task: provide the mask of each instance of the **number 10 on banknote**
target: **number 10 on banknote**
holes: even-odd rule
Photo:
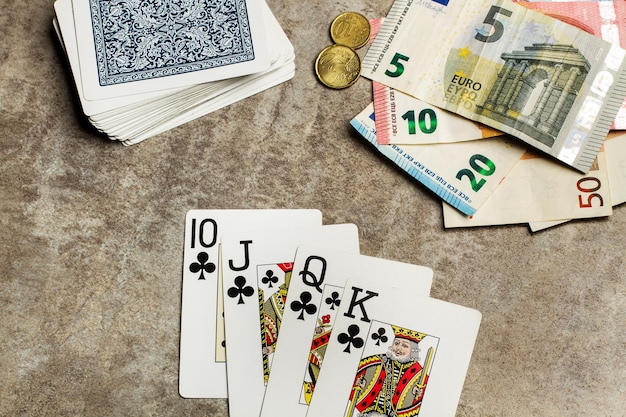
[[[570,25],[518,5],[509,0],[396,0],[363,62],[363,75],[434,105],[507,133],[583,172],[589,170],[626,95],[626,51]]]

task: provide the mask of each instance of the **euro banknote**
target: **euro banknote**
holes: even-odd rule
[[[498,188],[473,216],[463,216],[454,211],[443,207],[445,228],[514,224],[563,220],[578,218],[606,217],[612,214],[612,203],[610,194],[608,173],[604,153],[601,149],[595,162],[588,173],[582,174],[541,156],[535,152],[527,152],[507,175]]]
[[[548,229],[568,222],[572,219],[567,220],[544,221],[533,222],[529,222],[529,227],[532,232],[536,232]]]
[[[607,0],[600,1],[516,1],[520,5],[540,12],[578,27],[583,30],[622,48],[626,48],[626,3],[622,0],[613,1]],[[611,127],[614,130],[626,130],[626,99],[622,104]]]
[[[512,135],[584,173],[589,171],[626,95],[626,51],[574,26],[506,0],[395,0],[363,62],[362,75],[431,104]]]
[[[374,107],[376,119],[377,140],[379,144],[425,144],[459,142],[497,136],[501,136],[503,133],[480,123],[475,122],[445,110],[438,108],[406,94],[374,81],[373,85]]]
[[[497,188],[501,181],[519,160],[526,150],[526,146],[507,136],[502,136],[466,142],[446,143],[423,145],[381,145],[377,144],[374,107],[372,102],[364,110],[351,120],[351,125],[382,154],[437,195],[450,206],[467,215],[473,215],[477,210]]]
[[[606,164],[608,173],[610,194],[613,207],[622,204],[626,202],[626,133],[615,131],[609,133],[604,145]],[[546,229],[561,224],[570,220],[562,220],[538,222],[530,222],[528,227],[534,232]]]
[[[604,154],[606,161],[606,166],[609,176],[609,188],[611,196],[611,203],[614,207],[626,203],[626,133],[618,131],[609,132],[604,145]],[[570,220],[559,220],[540,222],[529,222],[530,231],[537,232],[566,222]]]

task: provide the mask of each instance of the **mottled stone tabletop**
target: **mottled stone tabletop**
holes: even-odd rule
[[[331,43],[328,26],[337,14],[351,9],[372,18],[385,15],[393,1],[267,1],[295,47],[297,71],[292,80],[129,148],[110,141],[91,130],[81,113],[67,68],[52,31],[53,0],[3,0],[0,6],[0,285],[0,416],[228,416],[224,399],[183,399],[178,394],[178,364],[184,219],[187,209],[252,208],[315,208],[323,211],[324,223],[355,223],[359,228],[361,253],[428,266],[435,270],[431,296],[480,310],[483,319],[458,408],[457,416],[626,416],[626,206],[617,206],[612,217],[568,223],[533,235],[526,225],[444,230],[440,200],[387,161],[353,131],[348,122],[372,100],[371,82],[363,78],[348,89],[336,91],[321,86],[312,67],[318,52]]]

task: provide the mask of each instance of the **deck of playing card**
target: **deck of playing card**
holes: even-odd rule
[[[459,400],[481,318],[478,311],[429,297],[434,272],[428,267],[362,255],[359,250],[359,231],[355,224],[323,225],[321,211],[307,209],[269,210],[191,210],[186,215],[181,323],[179,392],[185,398],[228,398],[230,417],[380,416],[453,416]]]
[[[143,2],[95,0],[56,0],[53,24],[69,63],[82,109],[92,125],[112,139],[130,145],[197,118],[292,78],[295,70],[293,47],[264,0],[217,1],[199,0],[152,0]]]

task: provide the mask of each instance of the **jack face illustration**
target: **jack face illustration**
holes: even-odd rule
[[[262,352],[263,356],[264,372],[264,377],[266,384],[269,377],[269,371],[271,364],[271,358],[274,351],[284,311],[284,306],[293,267],[293,263],[280,263],[269,265],[259,265],[257,268],[257,273],[259,288],[259,304],[261,323]]]

